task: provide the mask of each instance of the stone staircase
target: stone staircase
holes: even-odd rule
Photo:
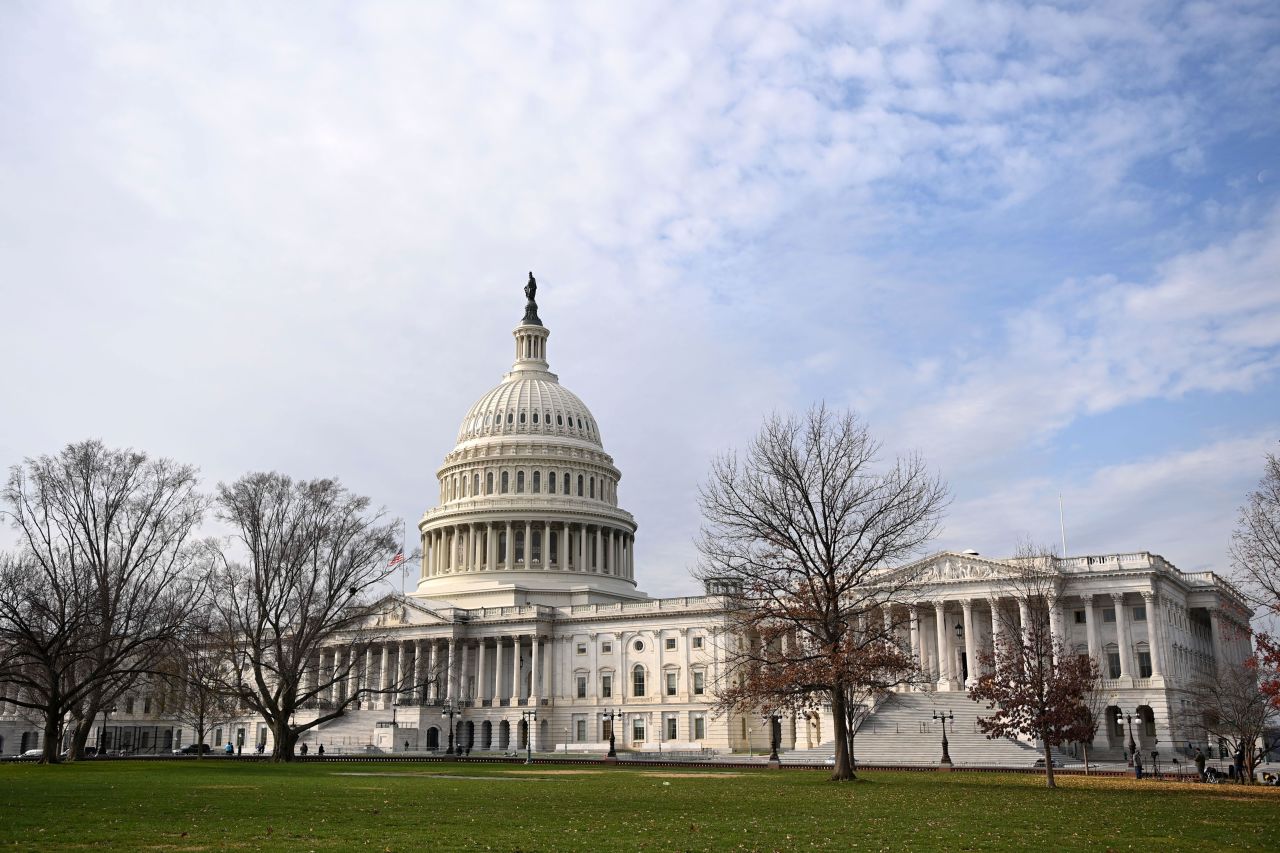
[[[343,716],[308,731],[302,741],[308,744],[310,751],[314,754],[319,744],[324,744],[327,754],[343,754],[363,751],[366,746],[373,744],[376,722],[390,720],[391,711],[359,709],[347,711]]]
[[[985,708],[969,699],[965,693],[920,692],[891,694],[865,721],[854,739],[853,754],[858,763],[916,766],[934,766],[941,760],[941,724],[931,719],[934,712],[954,714],[954,723],[948,721],[947,728],[950,755],[954,765],[1029,767],[1043,754],[1033,743],[1004,739],[990,740],[976,728],[976,719]],[[784,762],[822,763],[834,755],[834,741],[829,741],[817,747],[790,751],[780,755]],[[1055,758],[1066,763],[1071,760],[1055,752]]]

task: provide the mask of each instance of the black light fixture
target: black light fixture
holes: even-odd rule
[[[963,624],[958,622],[955,626],[955,634],[957,638],[962,638],[964,635],[964,629]]]

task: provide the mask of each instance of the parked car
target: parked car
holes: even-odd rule
[[[367,754],[382,754],[386,751],[375,745],[370,744],[363,747],[362,751]]]
[[[1043,769],[1045,766],[1045,758],[1039,758],[1033,763],[1033,767]],[[1052,765],[1053,768],[1057,769],[1063,767],[1062,763],[1056,759],[1054,759]]]
[[[80,754],[80,759],[87,759],[97,757],[99,751],[97,747],[93,746],[85,746]],[[70,757],[71,752],[69,748],[63,751],[62,756],[65,759]]]
[[[33,748],[21,753],[19,757],[24,759],[35,758],[40,758],[43,754],[43,748]]]
[[[206,755],[212,753],[212,748],[207,744],[191,744],[182,748],[172,750],[172,754],[177,755],[193,755],[198,753]]]

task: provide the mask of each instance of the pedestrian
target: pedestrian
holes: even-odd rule
[[[1135,749],[1133,757],[1133,763],[1135,774],[1135,778],[1139,780],[1143,779],[1143,770],[1141,752],[1136,750]]]
[[[232,742],[228,741],[225,746],[224,750],[225,754],[229,756],[234,754],[234,748]]]
[[[1197,747],[1194,758],[1194,761],[1199,779],[1201,782],[1205,781],[1205,775],[1206,759],[1202,751]]]
[[[308,744],[304,743],[300,745],[300,754],[305,757],[308,752]]]
[[[322,742],[318,747],[318,756],[325,756],[325,748]]]
[[[1243,784],[1246,781],[1245,776],[1245,755],[1243,741],[1238,747],[1234,757],[1235,774],[1236,780]]]
[[[260,755],[264,754],[266,744],[265,740],[258,743],[256,751],[259,756]]]

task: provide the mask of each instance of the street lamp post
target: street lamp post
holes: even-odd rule
[[[949,767],[953,764],[949,752],[949,745],[946,733],[947,721],[954,723],[954,716],[953,712],[939,713],[934,711],[932,718],[936,721],[940,721],[942,725],[942,737],[941,741],[942,753],[942,758],[940,764]]]
[[[533,729],[537,718],[537,713],[536,709],[520,711],[526,727],[526,760],[525,764],[532,765],[532,758],[531,749]]]
[[[446,700],[442,707],[442,718],[447,717],[449,721],[448,744],[446,755],[455,755],[454,738],[454,717],[461,714],[461,709],[457,707],[453,700]]]
[[[621,710],[610,710],[599,713],[601,721],[609,720],[609,750],[607,754],[607,758],[616,761],[617,757],[616,749],[615,732],[616,725],[615,721],[621,719],[622,715]]]
[[[775,765],[779,763],[778,751],[780,736],[781,715],[776,712],[772,712],[764,716],[769,726],[771,751],[769,757],[769,762]]]
[[[117,711],[117,706],[113,704],[103,710],[104,720],[102,728],[99,735],[97,747],[98,751],[98,756],[101,757],[105,755],[104,745],[106,729],[108,726],[110,714]]]
[[[1125,714],[1125,718],[1128,729],[1129,738],[1128,745],[1128,751],[1129,755],[1127,764],[1131,767],[1134,766],[1134,758],[1137,749],[1137,745],[1134,738],[1133,729],[1133,715]]]

